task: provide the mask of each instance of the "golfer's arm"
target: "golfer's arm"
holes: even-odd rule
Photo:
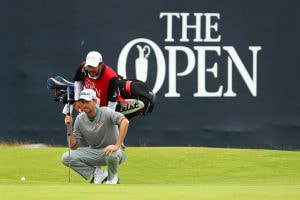
[[[77,148],[76,145],[77,141],[76,143],[76,139],[74,135],[72,126],[70,126],[70,134],[71,132],[70,137],[70,142],[69,140],[70,144],[70,147],[72,150]]]
[[[125,118],[123,118],[120,123],[120,127],[119,136],[116,144],[115,145],[119,147],[121,146],[124,140],[127,133],[128,127],[129,125],[129,121]]]

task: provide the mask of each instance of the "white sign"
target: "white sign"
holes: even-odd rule
[[[218,33],[218,22],[220,19],[220,13],[194,13],[195,25],[188,24],[188,18],[191,17],[189,13],[160,13],[160,19],[166,19],[167,28],[165,41],[167,45],[160,47],[152,40],[145,38],[137,38],[127,43],[121,51],[118,62],[118,73],[125,78],[127,77],[126,71],[127,67],[126,65],[128,56],[131,50],[135,50],[139,52],[139,56],[135,61],[136,78],[145,82],[147,79],[149,67],[148,60],[149,55],[155,56],[157,65],[157,73],[153,91],[155,93],[159,92],[166,79],[166,67],[168,67],[168,82],[169,87],[165,97],[180,97],[176,82],[177,77],[187,76],[192,73],[197,73],[197,85],[194,86],[195,90],[194,97],[234,97],[238,95],[233,90],[233,67],[235,67],[244,81],[252,96],[257,97],[257,73],[258,53],[261,49],[261,46],[251,46],[247,47],[252,57],[252,71],[248,72],[246,67],[233,46],[210,46],[198,45],[203,43],[220,42],[222,37]],[[218,70],[219,66],[216,61],[212,66],[207,66],[206,57],[214,54],[220,56],[226,55],[227,59],[227,88],[226,92],[221,84],[216,91],[207,91],[206,86],[206,77],[209,75],[218,78]],[[170,45],[178,39],[173,37],[173,20],[181,20],[181,37],[177,40],[184,45],[181,46],[172,46]],[[183,72],[177,72],[177,62],[179,52],[187,56],[187,66]],[[192,40],[187,37],[189,31],[195,31],[195,36]],[[187,47],[185,44],[191,42],[195,45],[193,48]],[[168,66],[166,66],[166,62],[164,52],[167,52]],[[206,27],[202,34],[201,27]],[[204,20],[205,24],[201,24]],[[203,34],[204,38],[201,37]]]

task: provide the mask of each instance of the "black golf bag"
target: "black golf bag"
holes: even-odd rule
[[[155,95],[144,82],[134,79],[123,79],[120,75],[119,77],[119,88],[121,97],[125,99],[126,100],[128,104],[119,103],[117,106],[116,110],[124,114],[127,118],[131,118],[138,115],[145,115],[152,112],[154,107],[155,101]]]

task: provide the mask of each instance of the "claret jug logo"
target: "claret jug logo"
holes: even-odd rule
[[[139,45],[137,45],[138,50],[139,52],[139,56],[136,60],[135,62],[136,78],[141,81],[146,82],[147,78],[148,70],[148,58],[151,51],[149,46],[147,45],[146,44],[143,48]]]
[[[209,44],[215,44],[221,42],[222,36],[218,33],[218,28],[220,17],[220,13],[193,13],[193,17],[188,13],[171,13],[165,12],[160,14],[160,19],[166,23],[166,37],[164,41],[166,45],[162,47],[152,40],[145,38],[137,38],[130,41],[123,47],[119,56],[118,63],[118,73],[125,78],[127,77],[127,67],[135,67],[136,78],[145,82],[148,80],[149,69],[153,67],[157,67],[157,72],[154,85],[152,89],[154,93],[158,93],[167,78],[168,82],[168,92],[163,95],[166,97],[180,97],[181,95],[177,86],[177,77],[187,76],[192,73],[197,73],[197,84],[194,85],[195,90],[194,97],[236,97],[237,93],[233,90],[234,86],[232,78],[234,73],[238,72],[253,97],[257,97],[257,75],[258,53],[261,49],[261,46],[249,46],[244,48],[252,57],[252,63],[244,63],[240,57],[234,46],[214,46]],[[206,84],[207,75],[217,80],[219,75],[218,70],[219,66],[216,61],[211,67],[206,63],[207,57],[212,55],[221,57],[224,56],[227,61],[227,81],[225,86],[220,84],[216,91],[208,91]],[[175,41],[173,34],[173,25],[175,20],[181,21],[181,38],[176,41],[183,45],[171,46]],[[179,57],[178,53],[186,55],[187,61],[185,70],[181,72],[177,72],[177,61]],[[135,60],[135,66],[126,66],[129,53],[134,50],[138,52],[138,56]],[[150,55],[156,58],[156,66],[149,66],[148,59]],[[196,33],[191,35],[195,35],[193,39],[188,38],[188,31]],[[188,19],[194,17],[195,24],[188,24]],[[194,44],[193,48],[187,47],[188,42]],[[165,58],[164,53],[166,50],[168,57]],[[232,70],[235,66],[236,70]]]

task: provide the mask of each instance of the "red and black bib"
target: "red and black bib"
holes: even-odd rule
[[[96,93],[97,96],[100,100],[100,107],[108,105],[107,104],[107,100],[109,84],[111,79],[113,78],[117,78],[118,76],[114,71],[114,70],[109,67],[106,64],[104,70],[103,74],[98,78],[96,79],[91,78],[88,76],[85,77],[84,82],[84,88],[87,89],[93,89]]]

